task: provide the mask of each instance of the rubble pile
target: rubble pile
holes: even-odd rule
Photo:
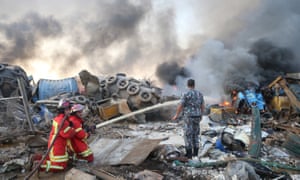
[[[85,120],[84,128],[92,134],[88,140],[95,157],[95,163],[89,164],[79,161],[71,161],[68,171],[56,174],[36,173],[30,178],[35,179],[53,179],[57,178],[74,179],[78,178],[93,179],[236,179],[298,179],[300,172],[300,110],[299,105],[300,99],[298,78],[280,77],[262,90],[249,85],[249,89],[240,89],[236,92],[231,94],[232,103],[207,104],[207,109],[200,123],[201,133],[198,159],[186,159],[183,137],[183,123],[180,118],[175,122],[168,121],[175,111],[176,105],[171,101],[180,97],[162,97],[160,88],[155,86],[149,80],[137,80],[122,73],[105,76],[95,76],[85,70],[81,71],[78,76],[59,80],[40,79],[36,85],[21,67],[4,64],[0,64],[0,85],[1,89],[0,114],[0,178],[5,179],[24,179],[35,167],[33,161],[36,155],[44,154],[47,150],[47,142],[52,119],[56,114],[56,107],[59,100],[66,97],[73,103],[78,103],[85,106]],[[165,102],[169,102],[168,106],[163,106]],[[117,119],[122,118],[123,122]]]

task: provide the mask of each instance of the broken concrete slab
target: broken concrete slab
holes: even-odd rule
[[[138,165],[145,160],[155,147],[159,144],[161,140],[154,140],[146,139],[134,138],[132,139],[99,139],[95,140],[90,144],[90,148],[91,148],[94,154],[95,159],[93,164],[97,166],[102,165],[112,165],[131,164]]]
[[[65,176],[65,180],[83,180],[81,179],[88,180],[96,180],[96,176],[91,175],[80,170],[75,168],[70,169],[68,172],[67,172]]]

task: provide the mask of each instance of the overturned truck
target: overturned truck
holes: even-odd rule
[[[102,120],[107,120],[116,116],[157,104],[160,100],[161,94],[161,89],[152,85],[148,80],[139,80],[128,77],[123,73],[119,73],[115,75],[111,75],[102,77],[98,77],[85,70],[83,70],[76,76],[59,80],[40,79],[37,84],[33,96],[33,102],[41,105],[45,105],[50,108],[55,106],[60,98],[68,98],[74,102],[86,105],[91,112],[99,115]],[[146,117],[145,114],[138,114],[134,119],[140,122],[144,122]],[[124,109],[120,109],[121,106]]]

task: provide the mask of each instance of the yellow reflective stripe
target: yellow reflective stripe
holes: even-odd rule
[[[78,127],[75,131],[76,133],[82,130],[81,126],[79,129]]]
[[[87,150],[80,153],[79,154],[84,157],[86,157],[92,154],[93,152],[88,148]]]
[[[48,172],[50,168],[51,164],[51,162],[49,161],[47,161],[47,165],[46,170]]]
[[[71,143],[70,139],[67,139],[67,146],[72,150],[70,151],[75,152]]]
[[[50,169],[57,169],[62,170],[65,168],[63,166],[53,165],[51,165],[51,161],[47,161],[46,164],[47,165],[41,165],[41,167],[46,169],[46,172],[49,172]]]
[[[58,131],[58,123],[57,122],[53,120],[53,126],[54,132],[52,133],[54,133],[50,142],[51,145],[53,141],[55,136],[57,135]]]
[[[64,133],[68,132],[71,128],[72,127],[68,127],[64,129]]]
[[[58,126],[58,123],[55,121],[53,121],[54,130],[54,134],[57,134],[58,127],[57,129]]]
[[[63,170],[64,168],[61,166],[51,165],[51,167],[49,168],[55,169],[59,169]]]
[[[51,161],[56,162],[64,162],[68,161],[68,154],[66,151],[64,155],[58,155],[60,156],[54,155],[53,151],[53,147],[50,152],[50,155],[49,156]]]

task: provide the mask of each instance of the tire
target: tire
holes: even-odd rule
[[[130,82],[126,79],[120,79],[117,83],[117,87],[120,89],[124,89],[128,87],[129,83]]]
[[[2,77],[0,77],[0,85],[1,87],[4,81]]]
[[[115,76],[109,76],[107,79],[107,83],[110,84],[112,84],[116,82],[117,81],[117,77]]]
[[[6,68],[5,64],[0,64],[0,71],[4,70]]]
[[[119,76],[126,77],[126,74],[124,73],[117,73],[116,76]]]
[[[106,88],[102,88],[101,91],[103,99],[109,98],[110,97],[110,93],[108,89]]]
[[[144,90],[142,90],[141,92],[140,90],[139,97],[142,102],[147,102],[151,101],[152,97],[153,97],[151,92]]]
[[[128,86],[127,89],[128,94],[132,95],[136,95],[140,90],[140,87],[136,84],[132,84]]]
[[[23,73],[21,69],[16,68],[11,71],[14,75],[21,76],[23,75]]]
[[[86,97],[84,96],[76,96],[74,100],[78,103],[81,104],[86,104],[88,101]]]
[[[107,83],[106,80],[101,80],[100,83],[100,87],[102,88],[107,87]]]

